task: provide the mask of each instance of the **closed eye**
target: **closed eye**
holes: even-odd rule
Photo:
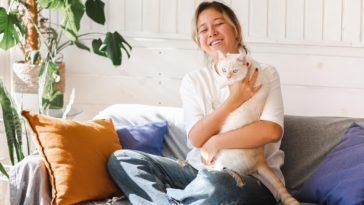
[[[203,29],[198,32],[201,34],[207,32],[207,29]]]
[[[239,70],[235,69],[234,68],[233,73],[237,73],[238,71]]]

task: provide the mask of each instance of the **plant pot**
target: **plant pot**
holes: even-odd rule
[[[38,93],[38,77],[40,69],[40,65],[34,65],[25,63],[21,61],[13,63],[13,88],[14,92],[21,93],[34,93],[34,94]],[[59,82],[55,84],[55,89],[59,91],[64,92],[65,90],[65,66],[64,62],[57,62],[57,64],[61,79],[60,82]]]
[[[38,93],[38,75],[40,70],[40,66],[38,65],[34,65],[25,63],[20,61],[21,62],[15,62],[13,65],[13,73],[12,71],[13,77],[13,81],[12,79],[13,85],[13,91],[17,93],[31,93],[35,94]]]
[[[40,69],[40,65],[36,65],[28,64],[21,61],[13,63],[12,82],[12,91],[14,95],[16,101],[23,109],[30,110],[35,112],[39,112],[39,94],[38,96],[39,88],[38,90],[39,84],[39,77],[38,77]],[[65,89],[65,64],[62,62],[57,62],[58,67],[60,76],[60,81],[54,85],[54,89],[64,93]]]

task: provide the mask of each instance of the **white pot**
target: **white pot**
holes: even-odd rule
[[[38,83],[39,79],[38,77],[40,69],[40,65],[35,65],[29,64],[22,62],[14,62],[12,69],[13,69],[12,76],[12,92],[15,99],[18,105],[22,107],[25,110],[29,110],[35,112],[39,112],[39,100],[38,89],[39,85]],[[60,81],[54,85],[54,89],[60,91],[64,93],[65,91],[65,64],[62,62],[58,62],[57,64],[59,71],[60,77]]]
[[[28,64],[21,62],[17,62],[13,64],[13,80],[12,78],[14,91],[18,93],[31,93],[36,94],[38,91],[38,77],[40,69],[40,65],[36,65]]]
[[[19,106],[26,110],[30,110],[38,113],[39,107],[38,84],[38,76],[40,69],[40,65],[35,65],[27,64],[23,62],[15,62],[12,68],[13,72],[12,73],[12,86],[13,96],[15,100]]]

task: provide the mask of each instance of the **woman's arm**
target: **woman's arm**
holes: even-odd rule
[[[197,122],[191,129],[188,135],[188,137],[190,141],[193,146],[199,148],[212,136],[213,136],[218,133],[224,122],[227,116],[233,111],[232,107],[229,102],[226,101],[214,111],[211,113],[207,115]]]
[[[212,136],[201,148],[201,158],[202,162],[208,165],[212,163],[217,152],[221,149],[235,149],[246,148],[246,149],[259,147],[268,143],[276,142],[281,138],[283,130],[281,126],[275,122],[260,120],[249,124],[237,129],[224,133]]]
[[[254,148],[270,143],[278,141],[282,135],[282,130],[281,126],[276,123],[269,121],[259,120],[247,125],[237,129],[224,133],[216,135],[210,138],[210,139],[217,149],[224,149],[245,148]]]

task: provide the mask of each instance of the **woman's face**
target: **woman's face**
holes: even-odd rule
[[[206,53],[214,58],[214,60],[217,60],[217,49],[225,53],[238,53],[238,51],[235,32],[233,27],[226,21],[222,13],[219,12],[212,8],[210,8],[201,12],[198,18],[197,25],[198,29],[197,29],[199,41],[201,47]]]

